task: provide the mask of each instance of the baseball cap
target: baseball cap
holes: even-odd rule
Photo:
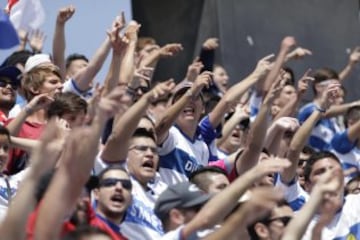
[[[18,35],[14,27],[10,21],[8,16],[1,8],[0,13],[0,49],[8,49],[13,47],[19,44],[19,40]]]
[[[30,71],[34,68],[40,65],[41,64],[48,63],[52,63],[48,54],[36,54],[28,58],[25,64],[25,71],[26,73]]]
[[[205,203],[210,199],[211,195],[206,193],[198,188],[196,185],[189,182],[184,182],[173,185],[169,185],[167,189],[163,192],[160,195],[156,202],[154,211],[157,216],[161,219],[163,219],[167,216],[171,209],[178,208],[189,208],[201,205]]]
[[[20,78],[21,72],[17,67],[11,66],[6,67],[0,68],[0,77],[6,77],[10,79],[13,82],[19,85],[20,85]]]
[[[176,85],[176,86],[172,92],[172,99],[171,101],[173,104],[178,97],[183,95],[188,89],[192,87],[193,83],[189,81],[185,80]],[[204,99],[202,93],[200,93],[201,100],[202,99]]]

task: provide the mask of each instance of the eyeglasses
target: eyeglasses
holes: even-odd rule
[[[283,226],[287,226],[287,224],[291,221],[292,217],[286,216],[283,217],[273,218],[266,221],[267,224],[268,222],[268,224],[275,221],[279,221],[282,222]]]
[[[123,188],[129,190],[133,189],[132,188],[132,184],[130,180],[128,179],[109,178],[108,178],[105,178],[99,182],[99,187],[110,187],[114,186],[119,182],[120,182]]]
[[[10,85],[13,90],[17,90],[19,86],[17,85],[19,84],[15,84],[7,81],[0,80],[0,87],[4,88],[8,86],[6,85]]]
[[[150,150],[153,154],[157,154],[158,152],[156,147],[145,145],[136,145],[129,148],[129,150],[130,150],[134,149],[140,152],[146,152],[149,148]]]

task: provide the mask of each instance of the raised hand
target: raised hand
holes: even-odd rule
[[[36,96],[27,104],[25,108],[30,114],[35,112],[41,109],[45,109],[55,100],[51,97],[52,93],[44,93]]]
[[[292,47],[296,46],[296,42],[295,38],[291,36],[288,36],[286,37],[282,40],[281,47],[282,48],[286,50],[290,50]]]
[[[351,53],[349,57],[349,60],[350,64],[354,65],[360,61],[360,48],[358,45]]]
[[[203,44],[203,46],[202,44],[203,49],[208,50],[214,50],[219,47],[219,42],[218,38],[208,38]]]
[[[147,81],[151,82],[152,77],[154,72],[154,68],[152,67],[147,67],[143,66],[135,70],[134,77],[141,79],[143,79]],[[139,82],[137,81],[136,81],[134,82]]]
[[[153,102],[157,101],[157,100],[169,95],[176,85],[173,79],[169,79],[169,80],[160,83],[155,86],[150,92],[146,94],[149,98],[150,103],[151,102]]]
[[[281,130],[285,131],[289,131],[294,132],[300,127],[299,121],[295,118],[289,117],[282,117],[275,121],[276,126],[278,126]]]
[[[298,47],[295,49],[287,55],[287,59],[301,59],[305,57],[306,56],[312,55],[312,52],[309,50],[305,48],[299,47]]]
[[[169,44],[164,45],[166,46],[161,47],[159,51],[160,55],[160,57],[172,57],[174,56],[183,50],[183,48],[181,44],[177,43],[171,43]]]
[[[131,21],[128,25],[126,29],[125,34],[126,38],[130,41],[136,42],[138,38],[138,33],[141,26],[140,24],[139,24],[135,21]]]
[[[60,9],[57,16],[57,23],[60,24],[64,24],[72,17],[75,12],[75,8],[71,5]]]
[[[254,72],[255,73],[260,77],[264,77],[272,68],[273,64],[274,63],[270,60],[273,59],[275,55],[273,54],[269,54],[271,55],[268,55],[259,60],[255,69]]]
[[[199,62],[199,57],[196,57],[192,63],[192,64],[189,65],[188,68],[186,76],[186,80],[190,82],[194,82],[198,75],[200,74],[201,70],[204,66],[200,60]]]
[[[277,98],[281,91],[285,85],[286,84],[286,80],[284,79],[282,80],[280,76],[272,85],[269,91],[264,100],[264,104],[267,104],[272,103],[275,98]]]
[[[319,107],[325,110],[329,108],[336,100],[339,96],[340,89],[341,85],[338,83],[332,83],[328,85],[326,89],[323,93],[319,102],[320,106]]]
[[[281,158],[275,157],[271,156],[273,157],[269,157],[269,159],[261,161],[254,167],[248,171],[248,174],[250,174],[254,180],[254,181],[259,180],[264,177],[270,174],[277,173],[282,173],[286,168],[290,167],[291,163],[288,159]]]
[[[121,15],[116,17],[116,18],[113,23],[112,26],[111,30],[109,30],[108,29],[107,34],[110,40],[113,51],[117,54],[121,54],[126,48],[128,44],[128,39],[126,38],[122,38],[120,35],[120,31],[124,28],[126,23],[125,22],[124,12],[121,12]]]
[[[20,41],[19,50],[25,50],[26,44],[28,40],[28,32],[22,29],[20,29],[17,31]]]
[[[97,116],[98,116],[105,119],[106,120],[112,117],[121,111],[125,111],[125,110],[127,106],[131,101],[131,97],[127,94],[126,93],[126,89],[122,86],[118,86],[112,90],[109,94],[100,98],[97,108]]]
[[[45,39],[46,39],[46,35],[42,31],[38,30],[35,30],[31,32],[29,38],[29,44],[34,53],[41,53],[43,48]]]
[[[314,78],[310,76],[311,69],[308,69],[304,74],[298,81],[298,93],[301,95],[303,95],[307,90],[309,86],[309,83],[314,81]]]
[[[209,88],[212,82],[212,73],[208,71],[205,71],[197,77],[191,88],[191,91],[193,96],[197,96],[199,95],[201,91],[204,87]]]

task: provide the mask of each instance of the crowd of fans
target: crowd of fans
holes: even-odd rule
[[[170,43],[159,47],[153,38],[137,37],[141,25],[134,21],[126,22],[123,14],[116,17],[103,42],[91,59],[78,53],[64,57],[66,43],[65,26],[76,11],[71,5],[59,10],[56,22],[51,55],[42,53],[44,34],[37,32],[29,36],[25,31],[19,31],[20,48],[5,59],[0,68],[0,201],[0,237],[7,240],[24,239],[115,239],[147,240],[152,239],[261,239],[267,240],[308,239],[360,239],[360,101],[344,103],[346,91],[342,85],[360,59],[360,48],[355,48],[349,56],[349,62],[340,73],[330,68],[309,70],[296,82],[293,71],[285,64],[311,57],[312,51],[298,46],[294,37],[288,36],[282,40],[278,53],[262,57],[248,76],[231,86],[225,68],[215,64],[215,50],[220,45],[216,37],[205,40],[199,56],[190,64],[183,80],[176,84],[174,80],[156,81],[151,78],[160,58],[173,58],[184,49],[180,43]],[[110,53],[112,61],[103,84],[94,84],[94,78]],[[311,87],[313,92],[313,101],[303,105],[305,95]],[[28,43],[32,50],[25,50]]]

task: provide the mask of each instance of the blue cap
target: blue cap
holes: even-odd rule
[[[17,32],[12,24],[9,19],[9,16],[2,10],[0,10],[0,49],[8,49],[13,47],[19,44],[19,38]]]
[[[17,84],[20,84],[21,79],[20,78],[21,72],[17,67],[11,66],[7,66],[9,67],[0,68],[0,78],[2,77],[6,77],[10,79],[13,82]]]

